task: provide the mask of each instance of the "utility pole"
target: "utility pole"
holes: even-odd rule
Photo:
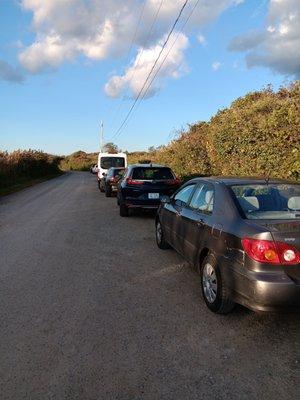
[[[100,126],[100,152],[103,152],[104,146],[104,140],[103,125],[103,121],[101,121]]]

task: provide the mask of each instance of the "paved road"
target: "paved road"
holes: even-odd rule
[[[300,320],[298,315],[257,315],[240,307],[229,316],[217,316],[208,311],[200,297],[198,276],[173,250],[159,251],[154,243],[153,218],[146,216],[138,216],[127,219],[119,218],[115,199],[108,199],[98,192],[94,177],[87,173],[72,173],[0,199],[0,400],[89,399],[100,400],[234,399],[295,399],[299,393],[299,334]]]

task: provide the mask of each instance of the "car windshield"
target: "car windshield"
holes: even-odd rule
[[[172,172],[169,168],[163,167],[138,167],[133,169],[132,175],[132,179],[141,180],[169,180],[174,179],[174,176]]]
[[[231,188],[235,196],[247,219],[300,219],[300,184],[269,184],[256,184],[232,185]]]
[[[102,157],[101,160],[101,168],[104,169],[108,169],[112,167],[124,167],[125,165],[125,161],[124,157]]]

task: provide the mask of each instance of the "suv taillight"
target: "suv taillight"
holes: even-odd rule
[[[165,181],[166,184],[171,185],[180,185],[181,183],[180,179],[176,178],[174,179],[170,179]]]
[[[242,241],[242,245],[247,255],[252,259],[259,262],[274,264],[293,265],[300,263],[300,255],[299,251],[295,248],[287,244],[282,242],[252,239],[250,238],[243,238]]]
[[[127,178],[126,180],[127,184],[132,185],[141,185],[145,182],[142,181],[139,181],[131,179],[132,178]]]

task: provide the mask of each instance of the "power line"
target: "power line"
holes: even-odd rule
[[[164,0],[161,0],[149,30],[147,36],[145,43],[147,45],[151,36],[159,14]],[[115,122],[117,118],[121,109],[121,107],[126,97],[127,96],[123,95],[121,101],[120,101],[114,117]],[[137,66],[139,62],[144,51],[144,48],[142,48],[141,52],[140,52],[136,62],[136,64]],[[134,77],[136,73],[136,70],[133,70],[133,72],[130,78],[130,82]],[[143,14],[145,6],[145,2],[144,5],[141,15]],[[140,21],[138,25],[139,27],[140,23]],[[135,39],[136,35],[136,33],[134,37]]]
[[[159,67],[155,73],[145,91],[142,96],[139,100],[139,102],[137,106],[137,108],[140,103],[142,99],[143,100],[147,94],[148,91],[152,84],[162,67],[168,57],[174,46],[182,30],[183,30],[190,19],[193,13],[198,5],[200,1],[201,0],[197,0],[194,6],[191,10],[188,16],[182,25],[180,30],[177,34],[174,41],[170,47],[163,60]],[[128,119],[127,122],[128,124]]]
[[[131,114],[144,89],[153,71],[156,66],[158,61],[171,36],[189,0],[185,0],[176,19],[175,20],[169,32],[155,61],[143,85],[133,103],[126,116],[118,129],[113,136],[113,139],[118,136],[119,133],[127,121]]]
[[[141,99],[141,100],[144,99],[148,91],[152,84],[162,67],[168,57],[174,46],[181,32],[184,28],[190,19],[194,11],[198,5],[200,1],[201,0],[197,0],[197,1],[192,9],[189,14],[182,26],[180,31],[177,34],[174,41],[166,54],[162,62],[159,67],[156,71],[154,75],[144,93]]]
[[[130,46],[127,53],[126,59],[128,63],[129,59],[131,52],[133,48],[134,43],[136,39],[139,28],[141,24],[142,18],[144,13],[146,2],[146,0],[144,0],[142,5],[135,31],[134,30],[134,34],[131,40]],[[116,119],[117,115],[118,115],[123,101],[125,97],[124,95],[121,101],[120,101],[118,106],[116,110],[114,119]]]

